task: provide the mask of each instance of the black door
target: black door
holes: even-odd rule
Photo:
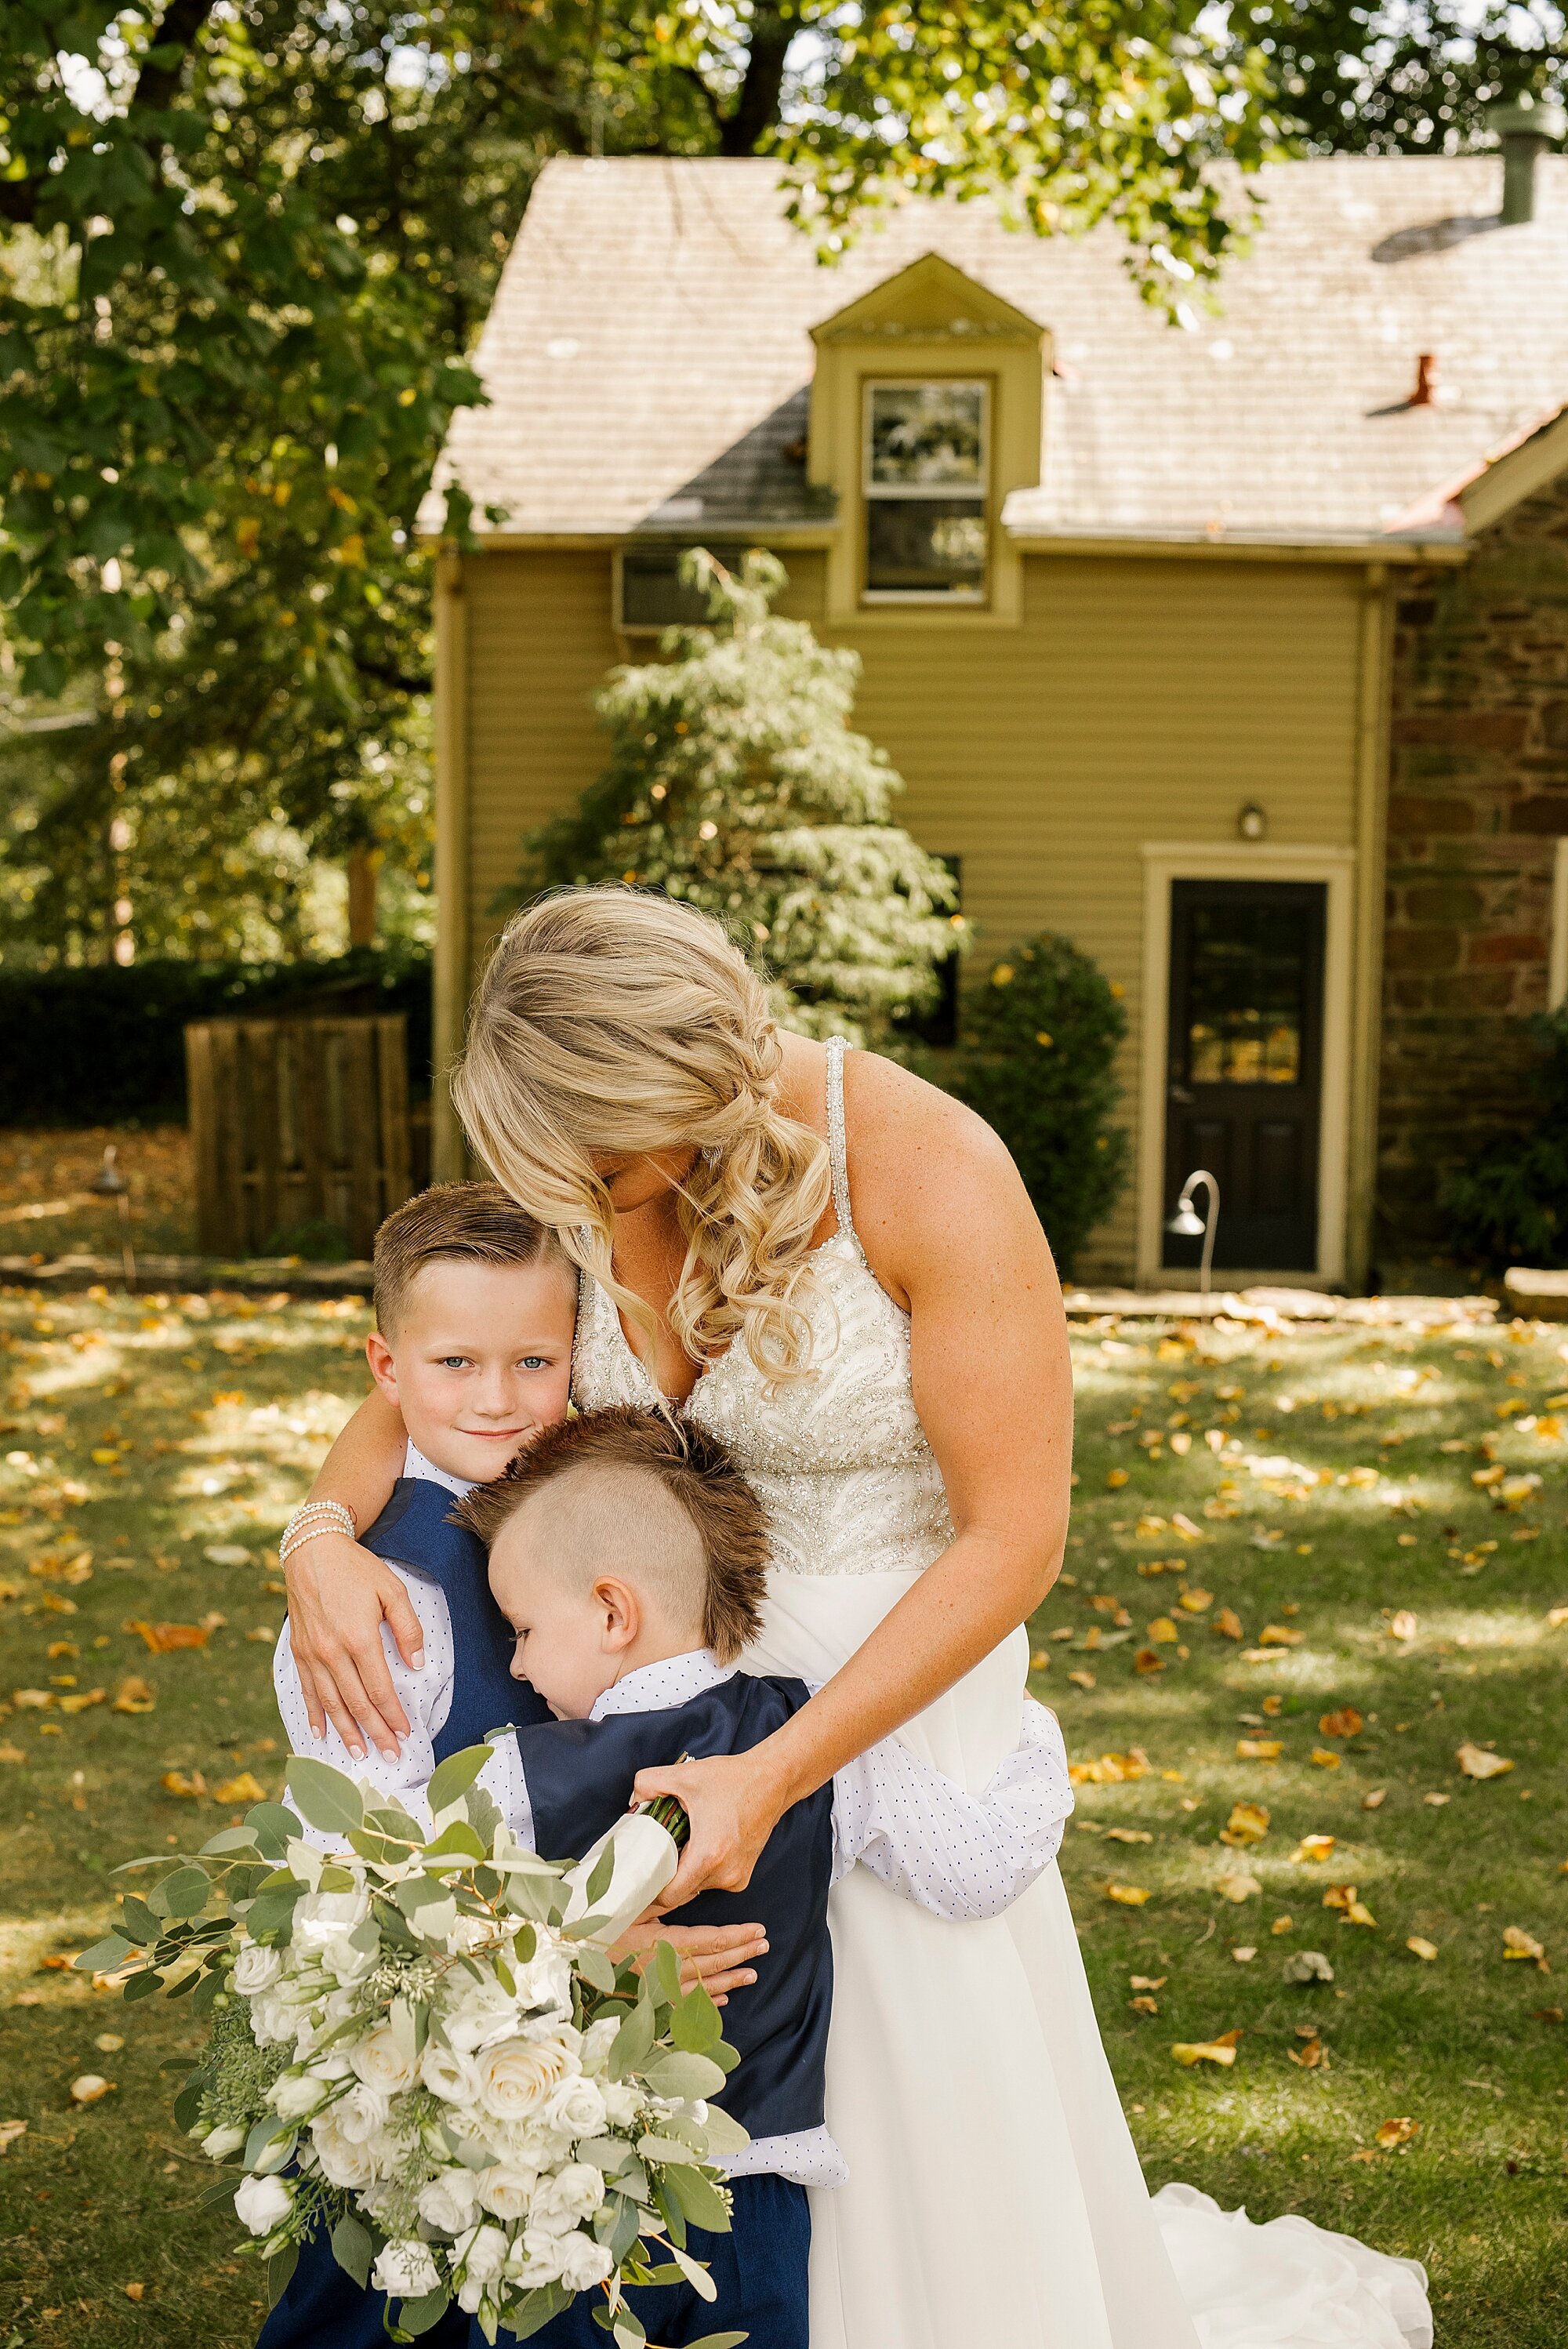
[[[1169,1219],[1186,1175],[1202,1167],[1214,1174],[1221,1191],[1215,1268],[1297,1271],[1315,1269],[1326,885],[1180,880],[1172,884],[1164,1218]],[[1202,1242],[1164,1232],[1162,1262],[1171,1268],[1198,1264]],[[1201,1190],[1196,1205],[1203,1214],[1208,1195]]]

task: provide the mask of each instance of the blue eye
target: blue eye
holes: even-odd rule
[[[542,1370],[549,1365],[547,1358],[535,1355],[522,1358],[521,1366],[532,1371]]]
[[[468,1358],[459,1356],[449,1356],[442,1359],[442,1366],[454,1369],[466,1366]]]

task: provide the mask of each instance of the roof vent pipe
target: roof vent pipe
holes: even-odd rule
[[[1528,92],[1521,92],[1515,98],[1488,109],[1488,128],[1498,137],[1503,155],[1503,183],[1501,221],[1503,225],[1522,224],[1533,220],[1535,208],[1535,169],[1537,158],[1545,148],[1560,142],[1568,129],[1568,118],[1555,98],[1535,98]]]

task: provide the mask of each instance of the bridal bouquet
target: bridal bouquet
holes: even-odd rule
[[[555,1867],[518,1846],[477,1778],[492,1748],[481,1745],[445,1760],[429,1783],[433,1832],[320,1762],[295,1757],[287,1775],[291,1806],[263,1801],[192,1855],[127,1862],[150,1880],[125,1897],[117,1930],[77,1960],[80,1969],[122,1972],[128,2000],[166,1990],[213,2013],[211,2041],[175,2103],[175,2117],[213,2159],[242,2170],[232,2205],[261,2254],[291,2271],[299,2241],[322,2226],[342,2267],[398,2304],[391,2337],[416,2338],[455,2300],[493,2344],[500,2327],[525,2338],[585,2290],[603,2292],[601,2318],[619,2349],[645,2342],[624,2287],[686,2280],[712,2299],[707,2271],[686,2251],[687,2226],[727,2232],[730,2200],[715,2164],[747,2143],[744,2130],[708,2102],[736,2061],[706,1990],[682,1992],[675,1951],[662,1943],[645,1970],[611,1960],[609,1947],[671,1878],[686,1822],[673,1803],[625,1816],[576,1868]],[[305,1838],[302,1822],[341,1840],[331,1851]],[[699,2349],[726,2349],[744,2334],[711,2334]]]

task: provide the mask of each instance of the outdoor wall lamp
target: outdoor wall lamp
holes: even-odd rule
[[[118,1168],[116,1145],[106,1145],[102,1166],[89,1186],[90,1192],[97,1196],[116,1202],[119,1219],[123,1278],[128,1292],[134,1288],[136,1281],[136,1262],[129,1225],[129,1184]]]
[[[1220,1205],[1220,1191],[1216,1179],[1205,1170],[1197,1170],[1189,1175],[1183,1185],[1175,1211],[1164,1226],[1171,1235],[1191,1237],[1202,1236],[1203,1242],[1200,1271],[1200,1294],[1210,1294],[1212,1261]],[[1209,1195],[1206,1219],[1201,1220],[1192,1205],[1192,1194],[1199,1184],[1206,1185]]]
[[[1267,819],[1265,810],[1257,802],[1248,802],[1242,807],[1237,817],[1238,836],[1248,841],[1262,841],[1267,834]]]

